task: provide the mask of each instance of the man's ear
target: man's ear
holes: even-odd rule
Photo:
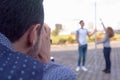
[[[28,39],[27,37],[28,45],[30,47],[34,46],[37,40],[38,36],[38,31],[40,27],[40,24],[35,24],[37,25],[33,25],[30,29],[28,33]]]

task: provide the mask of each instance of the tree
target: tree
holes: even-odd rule
[[[52,31],[52,35],[55,36],[57,36],[59,33],[58,29],[56,29]]]
[[[55,30],[52,31],[52,35],[55,36],[59,35],[59,33],[62,28],[62,24],[55,24]]]

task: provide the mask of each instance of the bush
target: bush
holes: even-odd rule
[[[97,40],[101,40],[103,37],[104,35],[105,34],[101,33],[96,36],[97,38]]]
[[[95,38],[88,38],[88,42],[94,42],[95,40]]]
[[[75,38],[74,40],[70,35],[67,39],[67,42],[70,43],[74,43],[75,42]]]
[[[58,44],[65,44],[67,40],[63,38],[61,38],[60,40],[59,38]]]
[[[56,30],[53,30],[51,34],[54,36],[60,35],[59,34],[59,30],[55,29]]]

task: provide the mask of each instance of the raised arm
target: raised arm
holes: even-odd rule
[[[102,23],[102,19],[100,19],[101,23],[101,25],[102,25],[104,30],[106,30],[106,28],[103,22]]]
[[[101,23],[104,29],[105,31],[106,29],[106,28],[103,22]]]

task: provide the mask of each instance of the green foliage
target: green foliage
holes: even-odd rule
[[[94,42],[95,40],[95,38],[93,37],[89,38],[88,37],[88,42]]]
[[[115,34],[114,37],[111,38],[111,40],[120,40],[120,34]]]
[[[54,36],[58,36],[60,31],[62,28],[62,24],[55,24],[55,30],[52,31],[52,35]]]
[[[51,35],[52,43],[53,44],[57,44],[70,43],[75,43],[76,42],[75,37],[75,35],[61,35],[55,36]]]
[[[74,40],[72,36],[68,36],[67,41],[69,43],[74,43],[75,42],[75,38]]]
[[[59,38],[58,44],[65,44],[67,40],[63,38],[61,38],[60,40]]]
[[[52,31],[52,35],[55,36],[59,35],[59,31],[60,30],[56,29]]]
[[[67,44],[76,43],[75,35],[59,35],[55,36],[51,35],[52,43],[53,44],[64,44],[69,43]],[[113,40],[118,40],[119,39],[120,41],[120,34],[116,34],[113,38],[110,39]],[[94,42],[95,38],[94,39],[95,36],[94,35],[89,38],[87,38],[88,42]],[[99,34],[96,36],[97,40],[101,40],[102,39],[104,34]]]

